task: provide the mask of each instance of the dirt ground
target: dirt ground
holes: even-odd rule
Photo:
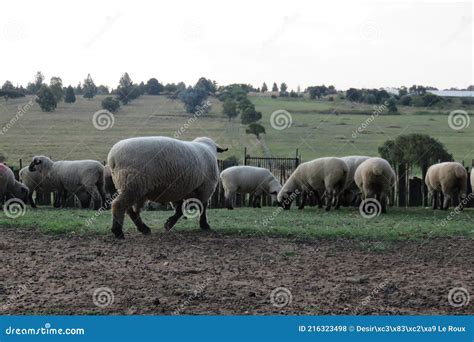
[[[190,232],[170,232],[144,236],[129,231],[125,241],[117,241],[110,236],[84,236],[44,234],[34,229],[0,228],[0,314],[209,314],[232,315],[306,314],[313,315],[338,314],[474,314],[473,298],[467,306],[455,307],[448,304],[448,293],[452,288],[463,287],[474,293],[473,240],[458,238],[435,239],[415,242],[397,242],[376,251],[367,251],[371,244],[350,240],[316,240],[309,242],[279,238],[223,236],[216,233]]]

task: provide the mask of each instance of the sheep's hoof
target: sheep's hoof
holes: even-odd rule
[[[124,235],[123,231],[112,231],[117,239],[124,239]]]
[[[228,206],[227,209],[229,210],[233,210],[235,208]]]
[[[164,229],[167,231],[169,231],[173,228],[176,223],[177,222],[170,221],[172,220],[167,220],[164,225]]]
[[[203,224],[200,225],[201,230],[208,231],[212,230],[211,229],[210,225],[207,223]]]
[[[151,234],[151,230],[148,226],[144,225],[143,225],[139,227],[137,227],[137,229],[138,231],[145,235],[149,235]]]
[[[331,207],[326,207],[325,209],[326,211],[330,211]]]

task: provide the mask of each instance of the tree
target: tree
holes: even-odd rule
[[[74,93],[74,88],[70,85],[69,85],[66,90],[65,97],[65,102],[68,103],[74,103],[76,101],[76,97]]]
[[[404,95],[402,96],[401,96],[400,100],[400,104],[406,106],[410,106],[412,101],[412,97],[408,95]]]
[[[396,113],[398,110],[396,106],[396,102],[394,97],[390,97],[387,101],[387,106],[389,114],[390,113]]]
[[[242,124],[249,124],[257,121],[261,119],[263,117],[262,116],[261,112],[256,111],[254,107],[246,107],[242,112],[241,116],[241,120]]]
[[[100,95],[108,95],[110,92],[108,87],[104,85],[99,85],[97,88],[97,94]]]
[[[280,88],[280,92],[286,92],[287,90],[287,86],[285,82],[283,82],[282,84],[281,82]]]
[[[399,191],[400,195],[399,200],[399,205],[403,207],[406,203],[405,193],[406,185],[406,177],[407,167],[418,166],[422,172],[422,179],[424,180],[429,166],[439,162],[452,161],[453,157],[446,149],[442,143],[426,134],[422,134],[412,133],[413,134],[401,135],[394,140],[387,140],[378,150],[381,156],[389,161],[392,165],[396,166],[398,177]],[[425,205],[426,203],[426,188],[423,182]]]
[[[249,124],[247,129],[246,130],[246,134],[253,134],[258,138],[256,139],[260,139],[260,134],[265,134],[265,128],[261,125],[257,123],[253,123]]]
[[[33,83],[28,83],[27,87],[27,91],[31,94],[36,94],[41,88],[43,84],[44,80],[44,75],[39,71],[38,71],[35,76]]]
[[[116,99],[112,97],[106,97],[106,98],[102,100],[101,104],[103,109],[107,110],[111,112],[116,112],[120,107],[120,102]]]
[[[53,93],[55,97],[57,102],[58,102],[62,101],[64,96],[62,80],[60,77],[52,77],[50,81],[50,89]]]
[[[277,85],[276,82],[274,82],[272,88],[272,92],[278,92],[278,90],[279,90]]]
[[[268,91],[268,88],[265,82],[264,82],[261,88],[261,92],[263,93]]]
[[[97,88],[90,74],[88,74],[86,79],[84,81],[83,88],[82,86],[83,93],[83,97],[89,99],[93,98],[97,93]]]
[[[83,95],[83,89],[80,81],[79,83],[75,89],[75,94],[79,95]]]
[[[195,87],[189,87],[184,91],[180,92],[179,96],[180,100],[184,103],[185,110],[190,113],[196,113],[199,108],[201,108],[202,103],[207,97],[208,93],[204,88],[199,86]]]
[[[402,86],[399,90],[399,94],[397,94],[401,97],[408,95],[408,91],[406,87]]]
[[[4,91],[11,91],[15,90],[15,88],[11,82],[7,80],[3,85],[1,89]]]
[[[201,77],[198,81],[195,86],[195,88],[201,88],[204,90],[209,94],[214,94],[216,91],[217,87],[217,83],[214,81],[212,81],[203,77]]]
[[[122,75],[122,76],[119,82],[119,85],[117,89],[117,95],[119,100],[125,105],[135,98],[135,94],[133,93],[134,89],[134,86],[132,81],[128,73],[127,72]]]
[[[44,85],[43,85],[37,93],[37,96],[36,101],[44,112],[49,112],[54,111],[57,106],[57,102],[56,98],[51,90],[48,86]]]
[[[237,106],[235,101],[229,98],[225,100],[223,104],[223,113],[229,118],[229,122],[230,120],[238,115]]]
[[[164,90],[164,86],[155,78],[150,78],[152,79],[149,79],[146,85],[146,93],[149,95],[159,95]]]

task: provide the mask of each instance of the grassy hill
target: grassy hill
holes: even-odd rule
[[[103,96],[98,96],[90,101],[78,96],[76,104],[60,103],[54,113],[42,113],[37,103],[22,116],[17,115],[18,107],[26,104],[32,97],[6,101],[0,99],[0,133],[3,126],[8,128],[0,137],[0,153],[8,157],[7,164],[17,166],[20,158],[26,163],[36,154],[44,154],[57,159],[90,159],[105,160],[110,147],[120,139],[136,136],[159,135],[173,136],[182,128],[181,139],[192,139],[197,136],[210,136],[231,149],[222,157],[237,156],[242,157],[245,146],[251,155],[263,155],[262,145],[253,137],[245,134],[245,127],[240,124],[238,119],[231,123],[221,113],[221,104],[216,99],[212,99],[212,111],[207,115],[194,119],[191,114],[185,113],[181,102],[161,96],[143,96],[115,113],[113,127],[103,130],[97,130],[92,123],[93,114],[100,109]],[[400,134],[413,133],[428,133],[444,143],[457,160],[465,160],[468,164],[473,159],[474,123],[459,132],[449,128],[447,115],[451,110],[460,108],[456,102],[451,109],[418,109],[411,107],[399,107],[400,115],[381,115],[375,118],[361,134],[352,134],[358,127],[364,124],[374,110],[373,106],[350,103],[337,98],[333,101],[301,99],[273,99],[267,96],[249,96],[263,116],[261,122],[266,129],[264,140],[271,154],[277,156],[293,156],[297,147],[304,160],[330,155],[339,156],[354,154],[376,155],[378,146]],[[282,130],[273,129],[270,121],[271,115],[276,109],[290,112],[292,123],[290,127]]]

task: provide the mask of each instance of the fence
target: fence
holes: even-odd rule
[[[410,170],[407,165],[397,165],[399,175],[391,203],[401,207],[429,206],[430,205],[424,180],[418,177],[409,178]],[[248,155],[245,148],[243,164],[246,165],[267,168],[283,185],[289,177],[301,162],[301,157],[298,153],[297,149],[294,157],[257,157]],[[210,208],[221,208],[225,207],[224,192],[220,181],[210,201]],[[39,205],[49,205],[56,200],[57,193],[36,193],[36,203]],[[244,206],[252,204],[252,197],[244,194],[237,194],[234,202],[235,206]],[[80,206],[80,202],[71,194],[67,199],[66,206],[71,207],[75,207]],[[222,160],[218,160],[218,166],[220,171],[236,164],[229,161]],[[474,159],[471,163],[471,170],[467,167],[468,177],[467,192],[472,193],[472,186],[470,182],[469,171],[472,171],[474,164]],[[262,197],[261,206],[272,206],[271,199],[268,195]],[[19,179],[19,170],[23,167],[23,162],[20,158],[19,162],[20,168],[11,167],[17,180]],[[467,206],[474,207],[474,200],[471,200]],[[454,205],[458,204],[455,198]],[[461,164],[465,165],[464,160]],[[298,197],[297,204],[300,201]]]

